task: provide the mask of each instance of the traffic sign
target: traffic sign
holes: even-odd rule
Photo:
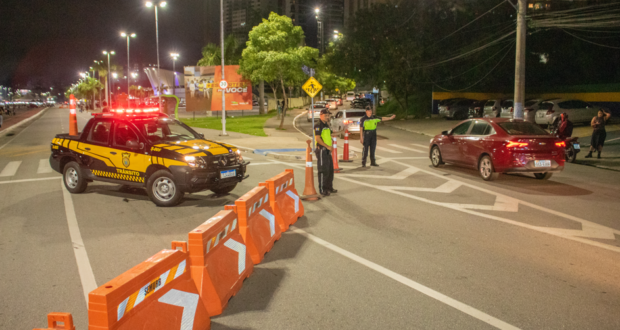
[[[313,77],[311,77],[302,87],[303,90],[312,98],[316,96],[322,88],[323,86]]]
[[[222,80],[219,85],[221,89],[226,89],[228,85],[227,82],[228,81]]]

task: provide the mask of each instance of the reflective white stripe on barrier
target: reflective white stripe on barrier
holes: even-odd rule
[[[183,307],[180,330],[192,330],[194,325],[194,321],[199,299],[199,295],[178,290],[173,289],[168,292],[158,299],[158,301],[163,303],[176,306]]]
[[[289,191],[286,192],[287,195],[292,198],[295,202],[295,212],[296,214],[299,210],[299,204],[300,200],[298,196],[293,193],[293,192],[289,190]]]
[[[275,233],[275,216],[264,209],[259,212],[260,216],[261,215],[267,219],[269,219],[268,220],[270,224],[270,231],[271,237],[273,237]]]
[[[238,275],[242,274],[245,269],[245,265],[246,247],[245,245],[232,239],[230,239],[224,243],[224,245],[232,250],[236,251],[238,254]]]
[[[345,139],[344,144],[349,144],[349,142],[350,141],[346,140]]]
[[[306,167],[313,167],[312,162],[306,162]]]

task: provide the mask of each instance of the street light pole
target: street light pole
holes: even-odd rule
[[[527,0],[518,0],[517,26],[516,47],[515,75],[514,98],[514,112],[513,119],[524,119],[525,84],[525,63],[526,35],[526,23],[525,18],[527,7]]]
[[[223,0],[220,0],[220,5],[221,37],[221,76],[222,81],[225,81],[225,69],[224,46],[224,15]],[[222,136],[227,136],[226,129],[226,118],[225,93],[226,89],[219,87],[222,91]]]
[[[135,39],[136,35],[135,33],[127,34],[123,32],[121,34],[122,37],[126,37],[127,41],[127,64],[128,62],[127,71],[127,75],[128,79],[127,80],[128,96],[129,98],[130,88],[129,90],[130,84],[130,78],[129,80],[130,72],[130,37]]]
[[[175,90],[177,86],[176,82],[176,78],[175,63],[177,59],[180,55],[177,53],[172,53],[170,54],[173,60],[173,95],[176,95]]]
[[[110,55],[114,55],[116,53],[113,51],[109,51],[111,52],[105,51],[102,52],[104,53],[102,54],[107,55],[108,63],[108,77],[107,81],[106,97],[108,105],[109,108],[111,105],[110,95],[111,91],[110,78],[111,74],[110,59]]]
[[[158,6],[163,8],[167,5],[166,1],[162,1],[154,5],[152,1],[147,1],[146,4],[147,7],[155,7],[155,14],[156,32],[156,36],[157,58],[157,65],[158,73],[157,71],[158,88],[159,92],[158,97],[160,113],[162,109],[162,99],[161,95],[163,91],[162,90],[161,78],[160,67],[160,62],[159,43],[158,20]]]

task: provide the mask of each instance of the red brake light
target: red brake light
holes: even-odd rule
[[[510,109],[511,114],[512,113],[514,109],[512,106]]]
[[[528,146],[528,143],[526,142],[520,142],[512,141],[508,141],[508,142],[506,145],[507,148],[522,148]]]
[[[447,105],[446,110],[450,110],[450,107],[448,106]]]
[[[563,141],[559,141],[561,142],[556,142],[555,145],[559,147],[565,148],[566,147],[566,143]]]

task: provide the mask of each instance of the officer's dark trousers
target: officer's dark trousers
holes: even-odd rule
[[[316,150],[318,174],[318,184],[320,193],[333,190],[333,180],[334,172],[333,161],[331,153],[328,149],[321,147],[317,147]]]
[[[375,164],[376,160],[375,159],[375,153],[377,141],[376,129],[371,131],[364,131],[363,144],[364,148],[363,149],[362,161],[362,165],[365,165],[368,154],[370,148],[370,158],[371,164]]]

